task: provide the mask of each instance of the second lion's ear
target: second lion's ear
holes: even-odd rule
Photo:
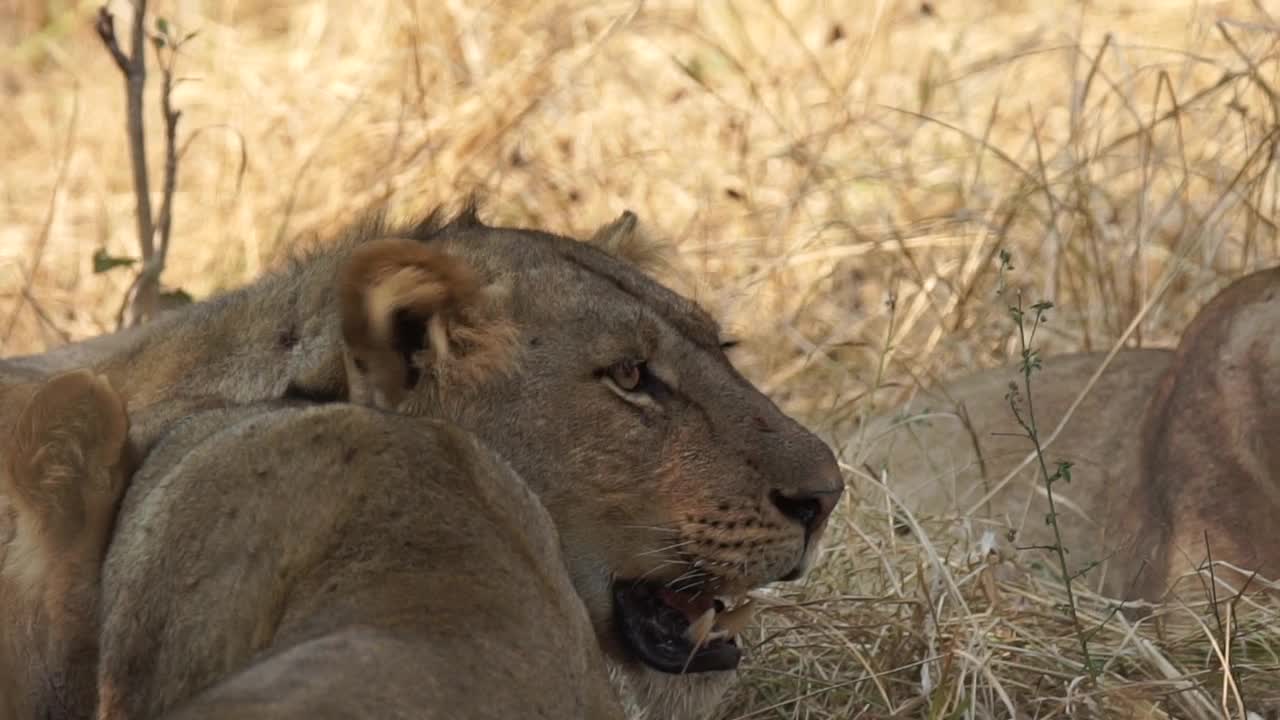
[[[347,352],[348,379],[353,401],[370,403],[389,408],[396,406],[419,381],[424,370],[436,371],[451,361],[457,340],[471,340],[484,335],[484,328],[466,326],[483,322],[474,311],[486,298],[479,275],[464,261],[449,254],[408,239],[379,239],[357,247],[342,268],[339,281],[341,324]]]
[[[114,505],[124,488],[129,423],[124,400],[105,377],[86,370],[75,370],[51,378],[36,391],[20,414],[4,453],[8,471],[0,467],[0,489],[12,498],[23,517],[58,541],[68,541],[85,531],[86,523],[102,518],[101,512],[114,514]]]

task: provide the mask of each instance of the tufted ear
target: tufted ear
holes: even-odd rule
[[[466,374],[454,366],[466,363],[474,375],[487,370],[504,350],[500,345],[506,326],[482,310],[491,305],[492,295],[466,261],[416,241],[404,239],[380,239],[362,245],[355,249],[340,273],[340,309],[352,400],[390,408],[396,406],[409,390],[417,386],[423,371],[465,379]]]
[[[638,219],[634,212],[626,210],[619,217],[597,229],[588,242],[608,252],[617,253],[624,247],[630,244],[636,236]]]
[[[668,255],[669,247],[655,239],[641,228],[636,214],[628,209],[614,220],[598,228],[587,242],[611,255],[634,265],[645,272],[651,273],[666,270],[670,264]]]

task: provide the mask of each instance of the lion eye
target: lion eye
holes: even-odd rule
[[[626,392],[634,392],[640,388],[645,370],[643,362],[628,361],[618,362],[609,368],[609,377],[618,388]]]

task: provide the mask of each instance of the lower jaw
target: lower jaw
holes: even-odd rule
[[[734,639],[754,613],[754,608],[742,605],[731,608],[709,593],[690,591],[673,591],[666,586],[651,582],[623,582],[613,585],[613,630],[618,644],[616,657],[625,658],[656,673],[675,675],[691,675],[733,673],[740,661],[742,651]]]
[[[738,670],[715,671],[680,675],[662,672],[634,659],[623,662],[607,657],[608,674],[612,685],[622,703],[628,720],[702,720],[710,716],[738,679]]]

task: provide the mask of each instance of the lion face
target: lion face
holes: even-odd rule
[[[344,276],[344,331],[348,341],[353,395],[380,398],[400,412],[443,412],[502,454],[539,496],[557,525],[568,570],[621,681],[653,704],[668,695],[689,702],[688,685],[721,685],[742,658],[734,636],[743,623],[745,591],[773,581],[797,579],[812,565],[826,522],[844,487],[831,449],[780,410],[732,367],[718,325],[693,302],[669,290],[626,261],[583,243],[542,233],[489,228],[464,218],[423,238],[376,241],[357,248]],[[600,232],[615,235],[635,231],[629,214]]]

